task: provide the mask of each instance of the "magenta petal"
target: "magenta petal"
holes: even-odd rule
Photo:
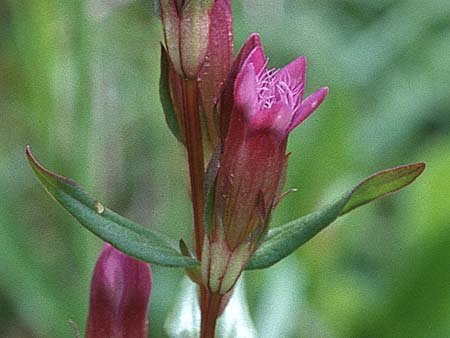
[[[271,107],[255,114],[250,123],[250,128],[251,132],[265,132],[270,133],[276,136],[279,142],[282,142],[285,138],[289,126],[292,118],[292,114],[287,106],[282,102],[277,102]]]
[[[236,58],[235,63],[237,64],[233,65],[233,66],[237,67],[237,71],[239,70],[244,62],[248,57],[253,50],[258,47],[262,49],[263,49],[259,34],[257,33],[252,33],[241,48],[237,57]]]
[[[243,68],[248,63],[252,63],[254,67],[255,71],[257,75],[261,70],[265,68],[266,64],[266,58],[262,47],[255,47],[248,56],[244,63]]]
[[[148,264],[127,256],[106,243],[96,264],[91,285],[89,316],[86,331],[86,338],[147,338],[147,309],[151,287],[151,272]]]
[[[306,56],[301,56],[284,67],[280,71],[277,77],[284,80],[289,79],[290,85],[292,87],[296,87],[301,86],[301,93],[300,97],[302,97],[304,84],[305,80],[306,64]]]
[[[226,137],[234,104],[233,91],[234,93],[234,82],[244,62],[252,51],[257,47],[263,48],[258,33],[252,33],[243,45],[233,63],[227,78],[222,89],[222,92],[220,96],[220,135],[222,140]]]
[[[237,77],[235,83],[234,95],[235,103],[236,108],[244,114],[247,118],[251,118],[256,114],[256,110],[258,99],[256,79],[256,74],[254,66],[252,62],[246,62]]]
[[[292,130],[307,118],[314,110],[318,108],[323,101],[327,95],[329,90],[328,87],[324,87],[309,96],[303,101],[299,110],[296,114],[289,128],[288,133]]]

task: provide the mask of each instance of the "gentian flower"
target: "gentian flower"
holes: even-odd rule
[[[267,229],[269,215],[271,210],[281,196],[287,164],[286,146],[289,133],[302,122],[321,104],[328,92],[327,86],[322,88],[303,100],[305,83],[306,57],[300,57],[281,69],[267,69],[268,62],[257,34],[248,39],[236,61],[224,90],[224,95],[233,95],[220,98],[229,105],[222,106],[221,113],[226,114],[228,108],[232,115],[222,117],[224,140],[216,182],[212,226],[204,245],[203,279],[212,292],[225,293],[230,291]]]
[[[110,245],[106,244],[96,264],[91,284],[89,316],[86,331],[86,338],[147,338],[148,323],[147,318],[147,310],[152,283],[151,272],[149,265],[124,254]]]

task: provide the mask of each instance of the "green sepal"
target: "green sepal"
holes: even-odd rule
[[[420,162],[418,163],[406,165],[384,170],[370,176],[361,182],[352,189],[340,197],[334,202],[317,211],[269,231],[267,238],[255,252],[246,268],[247,270],[268,268],[282,259],[293,253],[299,247],[311,239],[318,233],[333,222],[338,217],[354,209],[402,188],[413,182],[425,169],[425,163]]]
[[[166,122],[170,130],[179,142],[184,144],[183,138],[179,124],[174,107],[170,93],[168,55],[163,45],[161,43],[161,49],[160,72],[161,70],[159,85],[159,89],[160,99]]]
[[[201,267],[200,265],[196,265],[194,266],[190,266],[185,268],[185,271],[188,277],[194,282],[198,284],[201,284]],[[180,239],[179,243],[179,247],[181,252],[184,256],[190,257],[194,257],[192,253],[187,245],[183,239]]]
[[[204,226],[205,232],[207,235],[210,239],[213,233],[214,219],[215,193],[216,191],[217,178],[218,177],[216,177],[207,193],[206,200],[206,202],[204,210]]]
[[[269,226],[272,219],[272,215],[274,210],[275,200],[273,199],[266,213],[265,214],[265,219],[262,219],[263,225],[262,223],[263,228],[260,234],[259,234],[255,244],[255,248],[259,248],[266,238],[268,234],[270,229]],[[264,203],[264,197],[262,197],[262,203]]]
[[[117,214],[103,206],[100,202],[88,195],[76,182],[52,172],[45,168],[35,160],[29,147],[26,148],[26,155],[35,174],[47,191],[53,197],[73,216],[86,228],[99,237],[125,253],[136,258],[149,263],[172,267],[186,267],[198,264],[197,260],[185,256],[177,251],[176,247],[167,236],[154,230],[147,228]]]
[[[187,257],[193,257],[193,256],[188,246],[184,240],[182,239],[180,239],[179,242],[179,248],[182,254]]]

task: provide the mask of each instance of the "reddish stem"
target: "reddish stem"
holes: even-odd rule
[[[215,338],[215,333],[216,323],[219,316],[221,302],[224,295],[212,293],[203,286],[201,286],[201,325],[200,338]]]
[[[198,98],[199,94],[196,80],[186,79],[183,82],[183,98],[184,120],[184,126],[186,145],[188,156],[190,180],[194,219],[194,236],[197,259],[201,260],[201,253],[203,242],[204,233],[203,224],[203,212],[205,200],[204,193],[204,158],[202,138],[202,132],[198,104]]]
[[[203,212],[205,203],[204,180],[204,158],[201,123],[198,106],[199,102],[198,100],[199,94],[196,80],[185,79],[182,86],[183,92],[184,128],[189,167],[191,190],[194,219],[194,234],[196,254],[199,260],[201,260],[201,252],[203,244],[204,235],[203,220]],[[200,338],[214,338],[216,323],[220,310],[220,304],[223,296],[219,294],[213,294],[204,286],[200,286],[201,327]]]

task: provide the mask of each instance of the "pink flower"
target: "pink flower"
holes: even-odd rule
[[[305,81],[306,61],[305,57],[300,57],[281,69],[267,69],[267,61],[260,43],[256,44],[245,59],[234,82],[234,105],[222,156],[217,186],[216,203],[225,229],[227,242],[232,249],[246,240],[255,231],[259,231],[261,221],[258,215],[258,207],[268,211],[274,199],[279,197],[286,159],[285,153],[288,134],[303,121],[321,104],[329,90],[326,86],[303,100]],[[258,196],[262,194],[263,202]]]
[[[86,331],[86,338],[147,338],[147,310],[150,294],[152,281],[150,268],[148,264],[127,256],[110,245],[106,244],[96,264],[91,284],[89,316]]]
[[[205,246],[209,260],[204,267],[204,278],[214,290],[223,293],[230,289],[247,263],[267,225],[270,211],[279,198],[283,187],[287,163],[286,146],[289,133],[302,122],[322,103],[328,92],[327,86],[322,88],[303,100],[305,83],[306,57],[300,57],[281,69],[267,69],[268,62],[257,34],[253,34],[247,41],[233,66],[223,93],[221,110],[222,122],[223,147],[217,179],[215,196],[212,232]],[[221,255],[226,257],[221,264],[212,260]],[[214,265],[222,268],[215,270]]]

